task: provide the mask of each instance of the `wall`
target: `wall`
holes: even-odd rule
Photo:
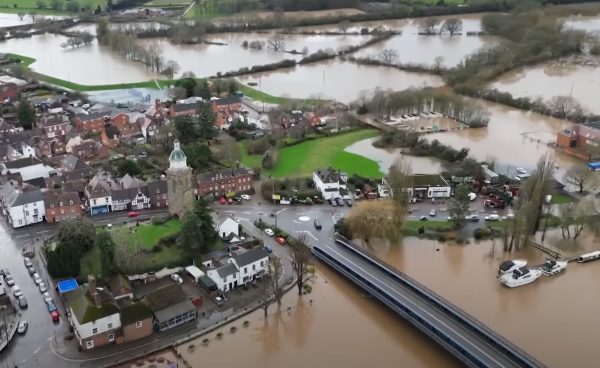
[[[9,214],[13,228],[21,227],[26,225],[38,223],[43,221],[45,214],[45,209],[43,201],[38,201],[33,203],[21,206],[11,207],[9,210]],[[37,217],[35,217],[35,211],[37,208]],[[27,211],[28,215],[25,215]]]
[[[149,318],[142,321],[142,326],[136,329],[136,325],[134,322],[133,324],[124,326],[123,329],[124,342],[128,342],[132,341],[148,336],[153,333],[153,329],[152,318]]]
[[[117,329],[121,327],[120,315],[117,313],[100,319],[95,321],[95,323],[91,322],[81,325],[77,320],[71,308],[70,312],[71,314],[71,319],[73,323],[74,327],[78,332],[82,340],[88,339],[93,336]],[[96,333],[92,332],[94,328],[98,328]],[[108,327],[108,323],[112,323],[112,327]]]

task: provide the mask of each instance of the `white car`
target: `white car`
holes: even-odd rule
[[[20,334],[24,334],[26,331],[28,326],[28,322],[24,320],[23,320],[19,323],[17,331]]]
[[[40,291],[42,294],[46,292],[47,292],[47,288],[44,282],[41,282],[38,286]]]
[[[43,295],[43,299],[46,304],[53,304],[53,302],[52,298],[49,293],[50,292],[44,292]]]
[[[242,198],[242,199],[247,201],[251,200],[251,197],[250,196],[246,194],[243,194],[239,196]]]
[[[36,277],[34,277],[34,281],[36,285],[38,285],[42,283],[43,281],[41,277],[39,277],[39,275]]]
[[[171,275],[172,280],[176,282],[176,283],[180,285],[183,284],[183,278],[182,280],[181,276],[176,273],[172,274]]]
[[[485,221],[498,221],[500,220],[500,216],[497,214],[492,214],[488,216],[485,216]]]
[[[274,235],[274,231],[272,229],[268,228],[267,227],[264,231],[268,236],[273,237]]]
[[[13,293],[14,297],[18,298],[22,296],[23,296],[23,294],[19,287],[20,286],[15,285],[13,288]]]
[[[429,212],[429,216],[431,217],[435,217],[437,214],[436,210],[434,209],[433,209]]]

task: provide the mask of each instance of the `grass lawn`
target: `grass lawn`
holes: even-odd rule
[[[144,6],[153,7],[186,7],[190,5],[191,1],[192,0],[153,0],[144,4]]]
[[[101,271],[100,253],[98,247],[94,246],[92,249],[81,257],[80,264],[81,265],[80,270],[79,277],[85,279],[90,274],[97,275],[101,275],[102,269]]]
[[[377,130],[364,129],[328,137],[311,140],[293,146],[282,148],[279,153],[279,162],[274,170],[264,170],[265,174],[277,177],[294,177],[311,176],[315,169],[331,166],[345,172],[349,175],[355,174],[367,177],[380,178],[384,175],[380,170],[377,162],[355,154],[343,151],[345,148],[355,142],[378,135]],[[246,150],[242,143],[242,163],[248,167],[260,167],[261,155],[248,155]]]
[[[561,193],[556,193],[552,195],[551,204],[564,204],[571,203],[575,201],[574,198],[568,195]]]
[[[42,9],[38,8],[37,4],[38,0],[0,0],[0,13],[24,13],[28,14],[32,12],[43,15],[56,15],[73,14],[65,10],[57,11],[49,8],[51,5],[51,1],[43,0],[46,4],[46,8]],[[84,5],[89,4],[91,9],[95,9],[99,5],[103,10],[106,6],[106,0],[76,0],[81,8]],[[17,7],[13,6],[17,3]]]
[[[143,248],[150,249],[157,244],[160,238],[178,233],[181,227],[181,222],[177,219],[173,219],[161,225],[148,224],[142,225],[138,227],[134,227],[135,233],[131,235],[140,242],[139,243]]]

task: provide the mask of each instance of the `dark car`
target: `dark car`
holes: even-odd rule
[[[27,269],[30,276],[34,274],[35,272],[36,274],[36,271],[34,267],[28,267]]]
[[[28,305],[27,301],[25,297],[22,296],[18,298],[18,301],[20,308],[24,309],[28,307]]]
[[[344,206],[344,202],[342,198],[338,197],[336,198],[335,199],[335,200],[338,206]]]
[[[337,207],[337,203],[336,201],[332,199],[328,199],[328,202],[331,206],[336,207]]]
[[[353,205],[353,201],[349,198],[345,198],[344,200],[345,204],[349,207],[352,207]]]
[[[51,313],[57,310],[57,306],[56,308],[55,304],[51,303],[47,305],[47,308],[50,313]]]
[[[322,225],[319,219],[314,219],[314,226],[317,230],[321,230],[322,229]]]
[[[420,219],[420,221],[428,221],[428,217],[426,216],[421,216]]]

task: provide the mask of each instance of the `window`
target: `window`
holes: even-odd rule
[[[97,200],[95,199],[93,199],[93,204],[96,205],[97,204]]]
[[[22,225],[22,220],[18,220],[19,225]]]
[[[28,204],[26,204],[25,203],[24,208],[28,208]]]
[[[89,349],[90,349],[94,347],[94,341],[92,340],[88,341],[86,343],[86,348]]]
[[[34,209],[34,215],[38,215],[38,209]]]
[[[25,216],[29,216],[29,212],[27,211],[25,211]]]
[[[97,328],[93,328],[92,331],[93,334],[95,334],[99,331],[98,330]]]
[[[141,328],[143,324],[142,321],[137,321],[135,325],[136,328]]]
[[[256,269],[256,264],[253,264],[252,266],[252,270],[255,271]]]
[[[68,203],[71,205],[73,205],[74,202],[72,200]]]
[[[260,262],[261,267],[264,267],[265,265],[265,261],[264,260]]]
[[[112,323],[108,323],[107,328],[110,329],[112,328],[113,324]]]
[[[108,341],[111,342],[115,340],[115,335],[113,334],[109,334],[108,337]]]
[[[54,204],[50,204],[50,208],[53,208],[54,206]]]

